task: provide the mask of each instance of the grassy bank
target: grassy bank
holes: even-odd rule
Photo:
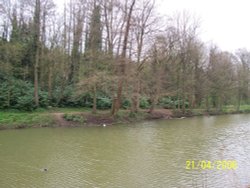
[[[50,114],[42,112],[35,112],[31,113],[25,112],[8,112],[4,111],[6,112],[0,112],[0,129],[13,128],[17,128],[36,127],[43,127],[52,126],[54,122],[53,116]]]
[[[224,106],[221,111],[216,110],[218,109],[213,108],[208,111],[205,109],[194,109],[190,110],[191,114],[191,116],[208,115],[219,115],[232,114],[249,113],[250,113],[250,105],[242,105],[238,111],[236,107],[232,105],[227,105],[229,106]]]
[[[132,113],[128,110],[120,110],[116,116],[111,117],[109,111],[100,111],[96,114],[91,114],[91,109],[81,108],[62,108],[40,109],[33,112],[4,111],[0,111],[0,129],[13,129],[17,128],[40,127],[50,127],[65,126],[63,127],[78,126],[94,125],[96,126],[105,124],[130,123],[142,121],[146,120],[159,119],[167,119],[176,118],[184,116],[189,117],[195,116],[210,115],[235,114],[236,113],[250,113],[250,105],[243,105],[238,112],[234,106],[226,106],[219,113],[216,109],[212,109],[208,112],[204,109],[197,109],[187,110],[187,114],[182,114],[180,111],[163,109],[157,109],[151,114],[148,113],[148,110],[142,110],[137,113]]]

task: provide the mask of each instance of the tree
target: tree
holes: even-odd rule
[[[41,6],[40,0],[36,0],[34,16],[34,52],[35,54],[34,59],[35,57],[34,64],[34,99],[36,107],[40,106],[39,105],[39,96],[38,92],[39,88],[38,83],[38,71],[40,59],[40,28],[41,20],[40,16],[41,12],[40,4]]]
[[[74,17],[73,37],[73,44],[71,54],[71,68],[69,78],[70,82],[74,85],[75,84],[79,81],[79,72],[81,53],[80,49],[82,42],[83,23],[84,15],[84,10],[82,6],[80,6],[80,1],[79,4],[73,4],[76,6],[74,6],[73,7],[74,13]],[[79,5],[77,6],[75,5]]]
[[[210,95],[213,108],[214,106],[219,111],[223,110],[222,109],[222,105],[229,99],[234,87],[234,79],[235,73],[234,75],[232,60],[232,56],[230,53],[226,52],[221,52],[216,48],[211,48],[210,51],[209,57],[208,76],[210,92]]]
[[[114,115],[117,113],[120,108],[122,100],[122,97],[123,87],[126,75],[126,60],[127,62],[126,55],[129,37],[129,35],[131,24],[130,24],[132,17],[133,9],[134,11],[135,0],[132,0],[131,4],[128,9],[128,13],[126,9],[125,16],[126,23],[125,30],[123,41],[122,49],[119,67],[119,71],[120,77],[118,82],[118,86],[117,93],[113,100],[112,109],[111,114]],[[126,1],[126,7],[128,2],[129,1]]]
[[[148,46],[143,43],[146,41],[150,41],[150,38],[153,38],[153,28],[156,28],[157,21],[157,17],[153,15],[154,13],[154,0],[153,2],[148,0],[143,0],[140,5],[140,8],[138,8],[133,17],[133,33],[135,36],[136,46],[136,50],[135,54],[136,62],[135,73],[133,77],[134,78],[133,89],[132,104],[131,111],[134,112],[138,112],[139,108],[140,91],[141,79],[140,80],[141,75],[140,75],[147,57],[143,56],[143,52],[145,52],[147,47]]]
[[[103,68],[103,63],[101,59],[102,51],[102,33],[101,12],[101,6],[97,3],[95,1],[91,16],[89,30],[87,34],[85,48],[85,56],[86,60],[85,65],[85,76],[83,79],[93,80],[89,84],[91,89],[90,90],[92,94],[93,92],[93,103],[92,112],[96,114],[97,108],[97,90],[100,84],[101,78],[102,78],[101,73],[105,74]]]
[[[236,54],[237,60],[237,86],[238,94],[237,110],[241,109],[240,108],[240,106],[242,102],[249,103],[249,99],[250,93],[249,87],[250,75],[250,52],[245,49],[239,49]]]

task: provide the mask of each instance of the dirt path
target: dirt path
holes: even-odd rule
[[[71,125],[71,123],[67,121],[63,118],[64,113],[53,113],[53,116],[55,120],[56,125],[63,127],[66,127]]]

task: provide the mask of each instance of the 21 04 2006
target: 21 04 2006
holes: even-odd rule
[[[214,170],[212,169],[221,170],[236,170],[238,167],[237,161],[233,160],[219,160],[215,161],[201,160],[187,160],[186,163],[186,169],[189,170]]]

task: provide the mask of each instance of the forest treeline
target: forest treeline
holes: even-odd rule
[[[120,108],[126,108],[136,113],[140,108],[148,108],[152,112],[158,105],[165,108],[178,109],[184,113],[187,109],[200,108],[221,110],[224,105],[237,105],[238,110],[241,104],[249,104],[250,58],[250,52],[245,49],[238,49],[233,53],[222,51],[215,45],[205,43],[199,38],[200,24],[198,20],[187,12],[177,13],[164,18],[159,15],[154,0],[71,0],[63,5],[60,11],[52,0],[0,0],[0,109],[10,109],[33,110],[39,107],[45,108],[50,106],[63,107],[67,106],[78,107],[91,107],[95,113],[97,109],[110,109],[113,115],[117,113]]]

